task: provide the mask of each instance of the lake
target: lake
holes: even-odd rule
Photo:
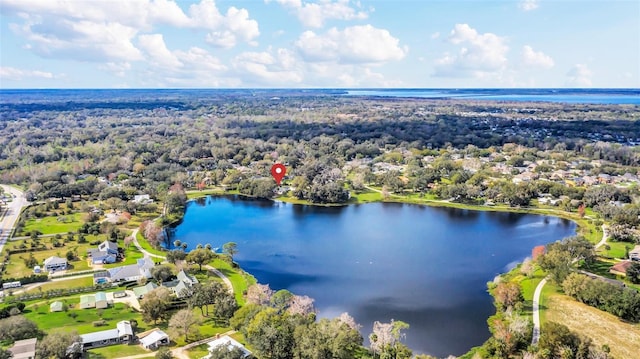
[[[517,88],[513,89],[352,89],[346,91],[346,95],[357,96],[402,97],[437,99],[504,101],[547,102],[579,104],[623,104],[640,105],[640,89],[554,89]]]
[[[415,351],[438,356],[459,355],[482,343],[490,336],[485,320],[495,312],[485,284],[498,274],[507,271],[530,254],[534,246],[555,241],[574,234],[576,227],[573,222],[553,217],[510,213],[486,212],[393,203],[376,203],[338,207],[324,207],[297,205],[280,202],[248,200],[236,196],[203,198],[189,203],[183,221],[175,230],[170,241],[179,239],[193,249],[198,243],[221,247],[225,242],[237,242],[239,251],[235,258],[242,268],[275,289],[287,289],[295,293],[315,298],[320,317],[332,317],[348,311],[363,327],[363,337],[367,337],[375,320],[386,322],[392,319],[405,321],[411,325],[406,336],[406,344]]]

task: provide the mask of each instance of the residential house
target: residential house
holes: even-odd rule
[[[221,348],[225,348],[230,351],[234,348],[237,348],[241,350],[243,354],[242,358],[247,358],[251,356],[252,353],[247,349],[240,343],[234,339],[226,335],[207,343],[210,352],[215,349]],[[202,359],[211,359],[211,354],[201,358]]]
[[[59,257],[55,256],[47,257],[44,261],[44,268],[45,270],[50,272],[54,272],[58,270],[66,270],[67,268],[68,263],[66,259],[64,258]]]
[[[92,264],[100,264],[113,263],[117,261],[119,254],[119,249],[118,244],[110,241],[106,240],[100,244],[97,249],[90,249],[87,253],[87,257],[91,260]]]
[[[108,269],[106,272],[94,273],[94,283],[98,284],[101,283],[113,282],[130,281],[135,281],[144,278],[148,279],[152,277],[150,271],[155,265],[152,259],[148,257],[142,259],[138,259],[136,264],[126,265]]]
[[[15,341],[14,345],[7,350],[12,353],[12,359],[35,359],[36,355],[36,348],[37,338],[31,338],[27,339]]]
[[[121,321],[116,324],[116,329],[112,329],[80,335],[82,342],[82,349],[85,350],[93,348],[125,343],[129,343],[135,340],[133,329],[129,321]]]
[[[50,312],[60,312],[64,310],[64,306],[63,302],[59,301],[56,301],[50,304]]]
[[[82,295],[80,298],[80,309],[85,309],[94,308],[96,307],[95,296],[96,295],[90,294],[86,295]]]
[[[170,281],[164,282],[161,284],[171,290],[175,294],[177,298],[183,298],[188,295],[189,290],[194,284],[198,283],[198,279],[193,276],[189,275],[182,269],[177,275],[177,279]]]
[[[629,259],[632,260],[636,261],[640,261],[640,245],[636,245],[629,253]]]
[[[609,272],[613,274],[618,275],[626,276],[626,272],[629,267],[631,267],[632,263],[631,261],[621,261],[612,266],[609,270]]]
[[[150,282],[146,284],[147,285],[132,288],[132,292],[133,291],[136,298],[141,299],[149,292],[158,287],[155,283],[151,282]]]
[[[143,348],[151,350],[155,350],[164,345],[168,345],[170,343],[169,336],[163,331],[157,328],[140,337],[139,335],[139,342]]]

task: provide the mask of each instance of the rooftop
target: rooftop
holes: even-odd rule
[[[19,340],[15,342],[13,346],[8,349],[13,355],[12,359],[18,359],[35,358],[35,354],[37,338],[31,338],[29,339]]]

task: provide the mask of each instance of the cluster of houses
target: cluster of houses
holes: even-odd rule
[[[148,279],[151,278],[151,270],[155,265],[153,261],[149,256],[142,259],[138,259],[135,264],[121,266],[110,268],[107,270],[94,273],[93,280],[94,278],[94,284],[98,284],[115,283],[125,281],[135,281],[144,278]]]

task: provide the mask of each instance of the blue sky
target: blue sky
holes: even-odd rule
[[[0,88],[142,88],[331,87],[420,87],[431,88],[506,87],[640,87],[640,0],[575,1],[571,0],[513,0],[509,1],[349,0],[198,0],[190,1],[156,0],[1,0],[0,5]]]

